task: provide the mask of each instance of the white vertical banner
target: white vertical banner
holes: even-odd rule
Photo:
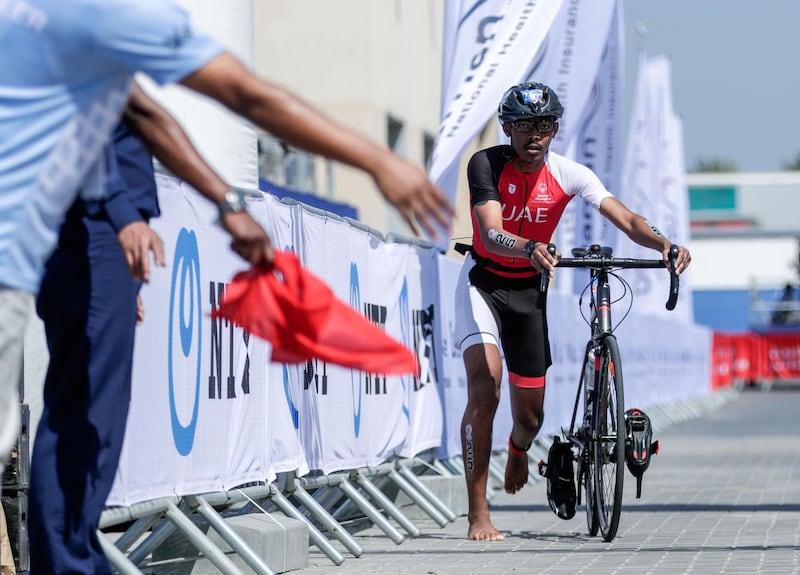
[[[565,4],[551,34],[560,33],[541,63],[531,74],[530,79],[542,81],[555,89],[565,109],[559,132],[550,148],[593,169],[608,188],[610,178],[619,176],[621,161],[612,136],[619,133],[618,125],[622,120],[622,110],[619,100],[622,90],[620,47],[621,29],[618,25],[620,3],[616,0],[597,2],[583,0]],[[608,221],[586,202],[575,201],[570,203],[555,232],[554,240],[563,255],[569,256],[572,248],[595,242],[604,243],[599,237],[595,238],[598,229],[608,229]],[[583,290],[585,282],[580,270],[561,270],[553,283],[554,291],[565,294]]]
[[[620,191],[623,155],[622,127],[624,123],[622,99],[624,91],[624,30],[621,24],[621,2],[615,2],[605,45],[589,98],[585,104],[569,149],[565,154],[594,171],[609,191],[615,193]],[[615,247],[618,229],[585,201],[572,202],[574,218],[570,221],[563,221],[556,230],[558,244],[563,254],[570,255],[571,248],[597,244]],[[560,270],[561,278],[556,283],[562,293],[580,293],[587,283],[584,270]]]
[[[402,411],[408,403],[399,377],[374,374],[314,361],[306,376],[300,411],[300,429],[309,466],[327,473],[377,464],[399,452],[408,434],[408,416]],[[401,339],[399,305],[404,275],[397,270],[405,270],[407,253],[399,252],[388,258],[385,244],[371,232],[350,226],[346,222],[303,210],[300,218],[303,260],[306,267],[328,284],[338,298],[349,305],[396,339]]]
[[[443,406],[443,437],[437,454],[439,458],[445,459],[462,455],[462,447],[460,430],[467,397],[467,380],[461,351],[457,349],[454,334],[456,313],[453,295],[456,291],[458,277],[463,263],[449,257],[440,254],[436,260],[436,266],[438,289],[438,316],[435,322],[437,327],[435,335],[437,362],[441,367],[441,373],[438,383]]]
[[[623,65],[624,45],[623,28],[620,24],[621,14],[620,2],[616,2],[605,45],[589,98],[584,107],[574,139],[574,159],[593,170],[607,189],[613,193],[620,191],[623,154],[622,127],[624,123],[622,99],[624,90]],[[612,224],[586,202],[580,202],[576,209],[574,246],[561,246],[567,248],[584,246],[595,243],[614,247],[617,230]]]
[[[620,142],[610,141],[618,136],[622,115],[620,99],[623,91],[622,64],[622,28],[618,25],[621,9],[619,0],[568,0],[563,3],[551,26],[546,39],[531,62],[524,81],[545,83],[555,91],[566,112],[559,123],[559,131],[550,148],[554,151],[594,168],[605,184],[612,177],[618,178],[621,160],[612,146]],[[572,247],[586,245],[587,226],[599,226],[606,220],[585,202],[571,202],[567,207],[555,232],[553,240],[562,252],[567,255]],[[563,270],[552,284],[553,292],[572,293],[574,273]],[[498,140],[504,143],[509,141],[498,124]]]
[[[617,194],[618,198],[630,209],[638,213],[654,203],[655,191],[652,180],[654,172],[652,168],[655,161],[652,143],[656,138],[650,95],[651,89],[646,56],[642,51],[639,56],[629,122],[629,129],[623,166],[623,187]]]
[[[365,257],[352,257],[350,264],[351,271],[350,278],[351,307],[357,310],[378,328],[397,341],[403,341],[403,328],[407,329],[406,337],[410,336],[410,310],[421,308],[421,296],[418,279],[411,276],[409,269],[419,271],[419,263],[415,253],[406,246],[385,243],[368,231],[353,228],[350,240],[365,247]],[[413,379],[364,372],[353,370],[360,383],[362,434],[368,438],[367,447],[371,465],[375,465],[399,453],[409,437]],[[360,299],[353,298],[355,285],[359,285]],[[353,267],[357,266],[357,279]]]
[[[675,243],[686,245],[689,239],[688,190],[686,185],[681,124],[672,109],[670,62],[664,57],[647,58],[643,53],[640,58],[627,146],[622,189],[618,195],[626,206],[645,217]],[[628,270],[624,275],[631,281],[640,311],[676,320],[691,322],[693,316],[690,287],[687,276],[682,279],[681,297],[675,311],[669,313],[664,306],[668,293],[668,281],[665,277],[642,270]],[[615,252],[633,257],[659,257],[653,250],[634,245],[620,237]]]
[[[557,153],[564,155],[585,120],[586,110],[596,84],[601,61],[605,54],[611,30],[617,11],[618,0],[567,0],[563,4],[551,27],[546,40],[539,50],[524,81],[545,83],[555,91],[565,111],[560,123],[559,131],[550,148]],[[502,92],[497,95],[498,101]]]
[[[443,116],[437,135],[430,168],[430,176],[454,204],[456,189],[444,187],[445,176],[452,173],[453,164],[458,164],[461,155],[468,144],[496,112],[498,101],[506,89],[523,78],[564,0],[535,0],[472,2],[453,0],[445,4],[445,35],[443,67]]]
[[[658,90],[655,95],[656,102],[654,109],[657,116],[658,136],[656,156],[657,162],[657,203],[652,217],[663,234],[675,244],[688,246],[690,241],[690,225],[688,192],[683,141],[683,131],[681,119],[674,113],[671,82],[671,63],[665,56],[657,56],[649,59],[648,66],[651,74],[662,79],[655,84]],[[668,317],[693,324],[693,302],[689,269],[681,277],[681,289],[678,304],[673,312],[668,312]]]
[[[228,237],[216,223],[216,208],[189,187],[172,178],[158,176],[158,189],[164,215],[151,223],[164,242],[167,267],[153,269],[151,280],[141,291],[146,318],[136,331],[131,404],[120,464],[108,505],[126,505],[159,497],[219,491],[253,481],[272,480],[266,444],[267,345],[224,320],[212,320],[209,313],[222,300],[225,286],[233,275],[246,267],[246,263],[230,251]]]
[[[308,364],[282,364],[269,362],[268,367],[268,378],[267,443],[272,472],[276,474],[293,470],[297,475],[303,475],[309,472],[300,435],[300,407],[305,377],[308,372]],[[300,240],[297,232],[301,227],[296,221],[302,208],[296,204],[287,204],[270,195],[265,195],[265,208],[262,223],[269,234],[274,248],[295,253],[300,252]]]
[[[623,167],[623,186],[616,195],[630,210],[649,218],[654,223],[653,207],[657,205],[656,162],[654,142],[658,140],[652,94],[654,90],[649,72],[647,56],[642,52],[639,57],[636,80],[629,122],[629,130]],[[652,281],[657,280],[665,281],[648,270],[626,270],[623,275],[630,281],[637,300],[637,310],[644,312],[662,309],[667,297],[661,297],[662,292],[666,296],[666,290],[657,290]],[[619,235],[614,251],[617,255],[638,258],[658,257],[654,251],[631,243],[627,238]]]
[[[690,246],[691,236],[689,197],[686,173],[682,120],[673,112],[667,120],[667,140],[670,150],[665,157],[663,177],[661,181],[662,193],[659,218],[665,222],[664,232],[676,245]],[[693,289],[691,280],[693,272],[691,267],[680,275],[680,292],[678,304],[673,312],[676,318],[688,323],[694,323]]]
[[[362,429],[362,398],[359,372],[316,360],[309,362],[304,375],[299,410],[299,429],[308,464],[311,469],[329,472],[360,467],[366,464],[368,448]],[[323,215],[300,210],[296,222],[302,235],[299,253],[305,267],[324,281],[341,301],[350,302],[351,262],[355,259],[362,263],[366,258],[366,249],[354,250],[351,245],[350,228],[343,222],[329,219]]]
[[[408,428],[408,435],[399,454],[404,457],[413,457],[424,451],[438,447],[442,441],[444,420],[438,382],[442,372],[436,348],[435,332],[439,315],[438,286],[436,274],[436,260],[439,250],[418,248],[402,243],[394,248],[408,251],[407,262],[399,304],[401,334],[400,341],[416,354],[419,364],[418,374],[403,376],[399,378],[407,399]]]

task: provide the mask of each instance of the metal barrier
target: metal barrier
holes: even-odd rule
[[[99,528],[100,541],[114,569],[126,575],[157,569],[159,562],[153,559],[153,553],[171,537],[179,536],[197,550],[197,555],[186,560],[208,559],[222,574],[242,573],[227,554],[236,554],[258,575],[273,575],[273,571],[259,554],[226,521],[226,516],[245,514],[255,511],[268,514],[268,508],[273,508],[291,519],[301,521],[308,527],[309,543],[314,545],[336,565],[341,565],[346,559],[331,543],[330,538],[337,540],[354,558],[365,552],[356,537],[341,524],[343,520],[359,517],[378,527],[389,539],[399,545],[409,537],[418,537],[422,532],[386,492],[402,492],[441,527],[456,519],[456,514],[437,495],[427,488],[413,469],[454,477],[443,463],[429,464],[421,459],[395,461],[375,467],[330,474],[298,478],[291,474],[282,475],[280,482],[247,486],[227,492],[159,499],[123,508],[111,508],[104,511]],[[226,553],[195,522],[203,519],[230,548]],[[112,531],[117,526],[125,526],[121,533]]]
[[[291,474],[282,475],[276,483],[248,485],[226,492],[166,498],[145,502],[128,507],[111,508],[104,510],[99,527],[100,542],[114,569],[125,575],[134,575],[157,569],[159,561],[153,560],[153,553],[171,537],[179,537],[197,551],[197,555],[185,560],[208,559],[219,572],[229,575],[243,573],[231,558],[237,555],[249,569],[260,575],[270,575],[274,573],[263,557],[225,519],[256,512],[268,515],[270,509],[279,511],[289,518],[303,522],[308,529],[309,544],[315,546],[336,566],[344,564],[345,558],[330,541],[335,538],[354,558],[365,553],[355,534],[348,531],[342,523],[355,517],[363,519],[376,526],[391,540],[399,545],[409,537],[419,537],[421,531],[391,496],[402,493],[441,528],[456,519],[456,513],[426,485],[420,474],[429,474],[449,478],[463,486],[463,468],[460,456],[445,460],[403,459],[385,463],[379,466],[299,478]],[[652,406],[648,410],[655,431],[698,417],[722,405],[738,394],[733,389],[673,404]],[[506,451],[492,453],[487,496],[491,499],[503,486]],[[529,454],[531,465],[530,481],[542,481],[541,477],[533,471],[538,460],[545,458],[553,437],[536,438]],[[201,521],[208,525],[230,549],[224,549],[197,525]],[[122,531],[114,531],[114,527],[125,527]]]

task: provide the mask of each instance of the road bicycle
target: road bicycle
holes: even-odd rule
[[[561,258],[555,267],[572,268],[584,268],[590,270],[590,280],[578,301],[582,316],[590,327],[591,335],[586,345],[570,427],[565,433],[566,439],[578,451],[572,455],[577,462],[577,490],[578,504],[583,491],[589,533],[594,536],[601,531],[604,541],[612,541],[617,532],[622,505],[626,450],[626,431],[622,360],[614,331],[617,326],[612,324],[611,305],[623,299],[631,289],[627,281],[615,272],[624,269],[664,268],[664,260],[614,258],[610,247],[592,245],[587,248],[572,249],[573,258]],[[672,245],[669,252],[670,270],[670,289],[666,309],[671,310],[676,306],[679,290],[679,281],[674,269],[679,247]],[[624,289],[624,294],[612,301],[610,280],[613,276]],[[585,314],[580,302],[587,291],[589,295],[589,315]],[[546,294],[548,274],[543,273],[541,291]],[[637,476],[637,494],[641,492],[641,476]],[[551,243],[548,248],[552,255],[557,252]],[[620,323],[632,306],[632,296],[630,304]],[[579,418],[579,409],[582,404],[583,410]]]

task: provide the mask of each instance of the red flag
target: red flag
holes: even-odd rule
[[[284,363],[298,363],[314,358],[376,374],[408,374],[417,372],[417,360],[412,352],[337,298],[326,284],[302,266],[295,254],[276,250],[274,268],[270,270],[254,269],[238,273],[227,288],[224,300],[218,309],[212,312],[212,317],[223,317],[271,343],[273,348],[272,361]]]

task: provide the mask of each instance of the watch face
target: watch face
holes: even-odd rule
[[[230,190],[225,195],[224,200],[219,208],[225,213],[240,212],[245,210],[246,208],[240,195],[235,190]]]
[[[535,242],[531,240],[529,240],[524,247],[524,252],[529,259],[530,259],[534,246],[535,246]]]

